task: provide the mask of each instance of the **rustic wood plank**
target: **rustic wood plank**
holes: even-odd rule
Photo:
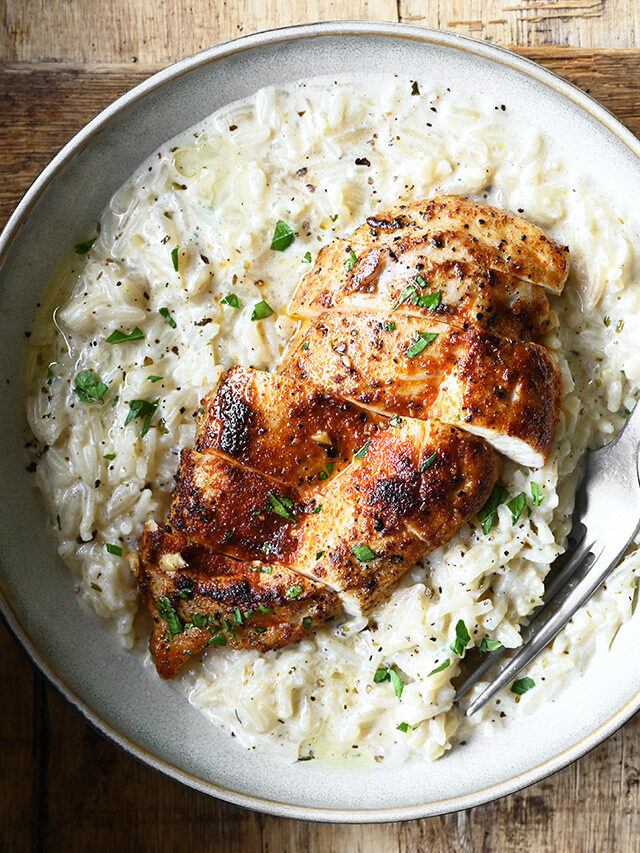
[[[400,0],[400,19],[405,22],[439,27],[505,45],[538,46],[547,44],[599,48],[610,47],[619,48],[640,46],[640,4],[633,2],[616,2],[612,0],[440,0],[432,5],[420,0]]]
[[[271,28],[317,20],[351,19],[397,20],[397,0],[351,0],[347,3],[334,0],[297,0],[291,3],[280,0],[240,0],[209,3],[197,2],[186,4],[181,0],[165,0],[161,4],[150,0],[112,0],[108,3],[72,2],[65,0],[4,0],[5,11],[0,23],[0,62],[49,60],[93,63],[131,61],[167,63],[217,43],[245,34]]]
[[[37,746],[34,742],[34,675],[25,654],[18,648],[2,623],[0,623],[0,682],[3,688],[0,692],[0,826],[0,850],[27,851],[33,847],[34,782],[36,778]]]
[[[32,679],[27,661],[0,629],[0,673],[11,688],[2,692],[0,712],[3,723],[0,744],[0,849],[22,850],[34,845],[43,849],[96,850],[223,849],[229,853],[252,851],[377,851],[381,853],[517,851],[640,851],[640,717],[577,764],[519,794],[465,813],[398,825],[350,826],[319,825],[259,816],[188,791],[133,761],[94,733],[48,689],[38,715],[34,719]],[[155,70],[156,65],[126,64],[102,68],[61,65],[14,66],[0,70],[0,98],[4,120],[0,128],[0,149],[12,153],[11,162],[0,163],[0,223],[4,220],[22,193],[58,148],[101,107]],[[640,107],[637,89],[640,79],[640,51],[583,50],[531,47],[523,52],[586,88],[617,113],[634,132],[640,132]],[[34,720],[50,733],[32,755]]]

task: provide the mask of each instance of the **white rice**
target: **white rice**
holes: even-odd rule
[[[601,444],[619,430],[638,393],[640,374],[640,301],[635,254],[619,217],[606,205],[606,195],[588,187],[547,143],[541,130],[514,121],[493,103],[439,89],[425,78],[416,97],[409,80],[382,76],[335,81],[329,78],[261,90],[249,101],[233,104],[161,147],[115,195],[100,221],[100,232],[88,255],[73,254],[36,319],[28,351],[28,417],[37,441],[50,447],[39,463],[36,478],[47,500],[61,556],[76,574],[81,596],[100,616],[112,620],[123,642],[149,661],[144,633],[136,628],[137,593],[127,560],[148,517],[160,521],[167,510],[179,449],[194,442],[193,412],[222,369],[236,363],[273,370],[294,327],[283,311],[306,265],[303,258],[334,237],[346,235],[380,206],[444,192],[469,194],[522,213],[571,249],[573,271],[563,297],[552,300],[557,321],[545,342],[561,365],[565,390],[562,414],[552,453],[543,469],[533,472],[505,461],[502,481],[512,496],[538,483],[544,500],[512,525],[510,509],[501,505],[496,526],[485,536],[474,522],[414,569],[370,621],[330,624],[299,644],[269,654],[213,648],[175,683],[192,703],[251,747],[277,750],[288,757],[361,755],[396,761],[416,752],[436,759],[461,737],[478,737],[495,720],[531,710],[584,670],[596,651],[607,648],[621,623],[630,615],[640,560],[633,551],[606,585],[528,671],[536,686],[520,698],[507,690],[466,728],[452,702],[459,658],[449,647],[462,618],[476,646],[486,636],[517,647],[521,623],[539,602],[548,565],[562,551],[572,509],[577,467],[585,447]],[[83,403],[73,389],[77,373],[90,368],[109,386],[102,403]],[[124,426],[131,399],[160,400],[146,435],[139,418]],[[274,224],[280,218],[295,228],[296,240],[284,253],[269,250]],[[376,668],[393,664],[406,684],[399,700],[390,682],[373,683]],[[105,339],[116,329],[128,332],[138,326],[145,339],[110,346]],[[276,312],[266,320],[251,322],[252,306],[264,298]],[[231,291],[239,296],[239,310],[220,302]],[[176,324],[173,329],[158,311],[167,307]],[[107,543],[122,547],[122,557],[107,551]],[[178,245],[178,273],[171,252]],[[428,675],[448,658],[448,667]],[[365,156],[371,167],[354,164]]]

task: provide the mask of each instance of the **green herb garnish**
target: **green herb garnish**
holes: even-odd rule
[[[370,445],[370,440],[367,440],[364,444],[354,455],[354,459],[363,459],[367,452]]]
[[[237,309],[240,307],[239,302],[238,296],[234,293],[230,293],[221,299],[221,303]]]
[[[420,353],[431,343],[437,338],[439,333],[418,332],[416,337],[405,352],[405,355],[411,359]]]
[[[450,648],[456,655],[462,655],[470,639],[470,636],[463,620],[461,618],[456,625],[456,640],[450,644]]]
[[[87,240],[76,244],[74,248],[76,253],[80,255],[88,253],[90,249],[91,249],[97,238],[97,236]]]
[[[273,314],[273,310],[266,301],[262,300],[255,304],[252,312],[251,319],[252,321],[256,321],[264,319],[268,317]]]
[[[351,271],[356,261],[356,256],[355,252],[351,249],[349,249],[348,257],[344,262],[344,266],[347,271]]]
[[[484,653],[490,651],[495,651],[503,645],[500,641],[486,637],[484,637],[479,646],[479,652]]]
[[[352,552],[356,558],[361,562],[367,563],[375,559],[375,554],[370,547],[366,544],[358,544],[353,546]]]
[[[434,292],[436,293],[425,294],[420,296],[418,300],[418,304],[423,307],[425,307],[429,310],[432,311],[440,305],[441,301],[441,292]]]
[[[334,222],[337,220],[338,216],[338,214],[329,215],[332,222]]]
[[[125,427],[133,420],[144,417],[143,426],[140,433],[142,437],[148,432],[151,420],[159,404],[159,399],[152,401],[137,399],[129,402],[129,411],[124,422]]]
[[[544,498],[541,494],[539,484],[533,481],[530,484],[531,495],[532,497],[532,502],[534,506],[539,506],[543,502]]]
[[[135,340],[144,339],[145,336],[141,329],[136,326],[129,334],[118,330],[114,331],[106,340],[107,343],[112,345]]]
[[[390,421],[389,421],[392,426],[398,426],[401,422],[401,418],[396,414],[395,414],[391,416]]]
[[[422,473],[430,467],[431,467],[437,456],[437,452],[433,452],[418,468],[419,473]]]
[[[297,520],[290,510],[293,508],[293,502],[290,498],[269,492],[268,494],[271,507],[275,513],[288,520],[297,523]]]
[[[172,249],[171,254],[171,258],[174,270],[178,273],[179,268],[179,264],[178,255],[180,247],[177,245]]]
[[[508,502],[507,506],[511,512],[512,516],[512,525],[515,525],[519,519],[526,506],[526,496],[524,492],[521,492]]]
[[[106,460],[112,461],[116,458],[116,454],[114,453],[108,453],[103,455],[103,458],[108,459]]]
[[[381,683],[389,680],[392,684],[397,698],[401,698],[404,687],[404,683],[398,674],[392,668],[386,667],[376,669],[374,676],[374,683]]]
[[[402,732],[406,733],[408,730],[409,726],[407,722],[401,722],[396,728]]]
[[[209,639],[206,644],[207,646],[214,645],[227,646],[227,641],[226,636],[222,633],[218,633]]]
[[[278,220],[275,227],[270,247],[273,250],[280,251],[284,251],[294,242],[295,236],[293,231],[288,224],[282,220]]]
[[[205,628],[208,623],[208,615],[204,614],[191,613],[191,619],[195,627],[201,628]]]
[[[302,593],[302,586],[298,585],[299,584],[294,584],[287,589],[285,593],[285,597],[289,599],[295,598]]]
[[[451,659],[447,658],[439,665],[430,672],[429,672],[427,677],[429,677],[440,672],[449,667]]]
[[[258,604],[258,610],[262,613],[272,613],[273,611],[272,609],[262,604]]]
[[[312,623],[312,617],[308,616],[304,616],[302,620],[302,624],[304,628],[308,630],[311,627]]]
[[[477,516],[481,526],[482,530],[485,535],[489,533],[493,526],[496,518],[498,506],[504,503],[508,496],[507,490],[501,485],[495,485],[490,496],[485,504],[479,512]]]
[[[389,321],[384,323],[383,324],[383,329],[386,331],[391,331],[395,330],[397,324],[393,321]]]
[[[303,257],[303,263],[311,263],[312,259],[310,251],[307,251]]]
[[[117,545],[109,543],[105,543],[105,547],[108,553],[117,556],[122,556],[123,551],[121,547]]]
[[[163,379],[163,376],[152,375],[148,377],[147,376],[148,381],[154,383]]]
[[[517,680],[512,684],[510,691],[518,695],[522,695],[535,686],[534,680],[529,677],[524,677]]]
[[[172,606],[171,602],[167,596],[161,596],[156,603],[156,609],[160,616],[167,624],[168,631],[171,638],[183,631],[183,626],[180,618]]]
[[[100,401],[109,387],[104,383],[90,370],[83,370],[75,377],[75,391],[83,402]]]
[[[164,319],[167,324],[172,328],[176,328],[177,324],[171,315],[169,309],[165,307],[161,307],[158,312]]]

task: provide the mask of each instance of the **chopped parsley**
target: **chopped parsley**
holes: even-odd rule
[[[368,544],[361,544],[353,545],[352,552],[358,561],[368,563],[375,559],[375,554]]]
[[[310,251],[307,251],[303,257],[302,263],[311,263],[312,259]]]
[[[387,667],[383,667],[377,669],[374,675],[374,683],[380,683],[390,681],[394,689],[397,698],[400,699],[405,685],[400,676],[396,673],[394,669]]]
[[[541,494],[539,484],[533,481],[530,484],[530,488],[531,492],[532,502],[534,506],[539,506],[543,502],[544,498]]]
[[[237,605],[234,609],[234,615],[233,613],[234,622],[237,624],[242,624],[243,620],[242,612],[238,606]]]
[[[112,345],[130,341],[144,339],[145,335],[140,328],[136,326],[129,334],[118,330],[114,331],[106,340],[107,343]]]
[[[420,353],[431,343],[438,337],[438,333],[426,332],[418,332],[416,337],[405,352],[405,354],[408,358],[412,358]]]
[[[418,303],[420,306],[425,307],[429,310],[432,311],[440,305],[441,301],[441,292],[434,292],[436,293],[425,294],[419,297]]]
[[[263,627],[257,626],[256,625],[255,630],[256,632],[262,634],[260,633],[265,633],[267,629]]]
[[[57,514],[56,519],[57,525],[59,530],[61,530],[61,518],[60,514]]]
[[[338,214],[329,215],[332,222],[334,222],[337,220],[338,216]]]
[[[268,494],[271,507],[275,513],[288,520],[297,523],[297,520],[290,510],[293,508],[293,501],[288,497],[278,495],[270,491]]]
[[[522,695],[535,686],[534,680],[529,677],[524,677],[519,679],[517,679],[512,685],[510,691],[518,695]]]
[[[100,401],[108,389],[108,385],[103,382],[90,370],[84,370],[77,374],[75,381],[75,391],[83,402]]]
[[[207,646],[214,645],[227,646],[227,641],[226,636],[222,633],[218,633],[209,639],[206,644]]]
[[[430,672],[429,672],[427,677],[429,677],[440,672],[449,667],[450,663],[450,659],[446,658],[441,664],[436,667]]]
[[[251,319],[252,321],[256,321],[264,319],[268,317],[273,314],[273,310],[266,301],[262,300],[255,304],[252,312]]]
[[[221,299],[221,303],[237,309],[240,307],[239,302],[238,296],[234,293],[230,293]]]
[[[117,545],[109,543],[105,543],[105,547],[108,553],[117,556],[122,556],[123,551],[121,547]]]
[[[178,255],[180,247],[177,245],[172,249],[171,254],[171,258],[174,270],[177,272],[179,271],[179,266]]]
[[[369,448],[370,444],[370,440],[367,440],[361,448],[354,454],[354,458],[359,459],[363,459],[367,452]]]
[[[395,330],[397,324],[393,321],[389,321],[384,323],[383,324],[383,329],[386,331],[391,331]]]
[[[456,637],[455,641],[451,643],[449,647],[455,654],[462,655],[470,639],[470,636],[463,620],[461,618],[456,625]]]
[[[258,607],[259,612],[264,613],[273,613],[272,609],[262,604],[259,604]]]
[[[313,510],[313,514],[317,514],[321,512],[322,510],[322,503],[318,503]]]
[[[304,628],[308,630],[311,627],[312,623],[312,617],[308,616],[304,616],[302,620],[302,624]]]
[[[302,351],[307,351],[309,348],[309,341],[307,340],[305,340],[302,345],[301,348]]]
[[[156,375],[152,375],[148,377],[147,376],[148,381],[154,383],[163,379],[163,377],[161,376]]]
[[[512,525],[516,524],[525,508],[527,502],[525,493],[521,492],[512,499],[507,502],[507,506],[511,512],[512,518]]]
[[[76,253],[80,255],[88,253],[90,249],[91,249],[97,238],[97,236],[87,240],[76,244],[74,248]]]
[[[167,624],[168,631],[171,638],[183,631],[183,626],[180,618],[172,606],[171,602],[167,596],[161,596],[156,603],[156,609],[160,616]]]
[[[393,307],[391,311],[395,311],[402,303],[408,299],[415,304],[418,304],[419,295],[415,284],[411,283],[403,289],[403,290],[398,300]]]
[[[347,271],[351,271],[356,261],[356,255],[354,251],[350,247],[347,259],[344,262],[344,266]]]
[[[125,427],[133,420],[140,418],[144,418],[141,433],[142,437],[148,432],[151,420],[159,404],[159,399],[152,401],[137,399],[129,402],[129,411],[124,422]]]
[[[408,731],[409,725],[407,722],[402,722],[395,728],[400,731],[405,733]]]
[[[293,231],[289,225],[282,220],[278,220],[275,227],[270,247],[272,250],[281,251],[285,250],[294,242],[295,236]]]
[[[191,619],[194,626],[200,628],[205,628],[208,623],[208,615],[204,614],[191,613]]]
[[[421,463],[418,469],[419,473],[422,473],[430,467],[431,467],[437,456],[437,452],[432,453],[423,463]]]
[[[334,462],[327,462],[325,465],[325,470],[321,470],[318,474],[318,479],[322,480],[326,480],[333,472],[334,466]]]
[[[176,328],[177,325],[174,319],[171,315],[169,309],[166,307],[161,307],[158,312],[164,319],[167,324],[172,328]]]
[[[486,637],[484,637],[481,642],[478,648],[481,653],[484,653],[490,651],[495,651],[503,645],[500,641]]]
[[[401,422],[401,418],[396,414],[395,414],[391,416],[390,421],[389,421],[392,426],[398,426]]]
[[[285,597],[289,599],[295,598],[302,593],[302,588],[299,584],[294,584],[288,588],[285,593]]]
[[[481,525],[482,530],[485,535],[489,533],[493,526],[496,518],[498,506],[504,503],[508,496],[507,489],[500,485],[495,485],[486,503],[478,513],[477,517]]]

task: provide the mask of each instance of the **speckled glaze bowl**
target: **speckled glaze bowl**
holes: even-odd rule
[[[26,472],[22,448],[28,436],[19,371],[25,329],[29,327],[39,295],[56,265],[62,247],[72,244],[83,224],[97,219],[115,190],[159,144],[229,102],[253,93],[257,87],[328,73],[347,73],[378,69],[432,79],[459,91],[489,95],[516,115],[538,124],[560,147],[570,148],[574,162],[586,178],[595,173],[608,186],[613,202],[640,195],[640,142],[601,105],[553,73],[502,48],[458,35],[404,25],[363,22],[314,24],[266,32],[214,47],[159,72],[109,106],[63,148],[23,198],[0,238],[0,320],[1,358],[0,480],[4,496],[0,525],[0,607],[11,630],[38,667],[85,719],[118,745],[152,767],[196,789],[240,805],[283,816],[345,822],[385,821],[417,818],[475,806],[528,785],[567,765],[610,735],[640,707],[640,673],[632,655],[612,653],[593,663],[587,676],[573,683],[559,698],[531,716],[472,740],[433,764],[416,759],[402,767],[361,766],[355,761],[330,766],[314,760],[295,764],[249,752],[209,722],[179,694],[144,667],[138,657],[123,650],[108,627],[85,606],[74,592],[74,577],[57,557],[41,501]],[[636,614],[618,633],[613,649],[640,647],[640,614]]]

